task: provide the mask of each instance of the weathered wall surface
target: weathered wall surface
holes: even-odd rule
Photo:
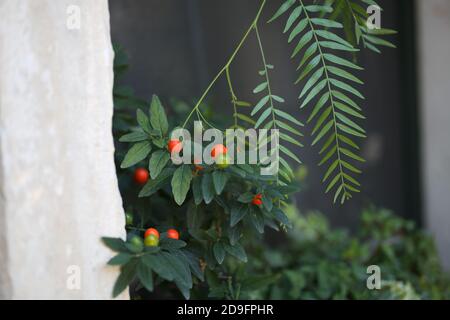
[[[112,118],[113,53],[110,38],[108,0],[0,0],[0,298],[29,299],[109,299],[118,270],[105,265],[112,253],[100,243],[100,236],[124,236],[122,206],[117,184],[113,159]],[[79,271],[79,289],[76,280]]]
[[[423,174],[426,222],[427,226],[435,237],[445,266],[450,270],[450,140],[450,64],[448,60],[450,53],[450,0],[421,0],[417,2],[417,16],[419,24],[419,53],[420,59],[421,109],[423,154]]]

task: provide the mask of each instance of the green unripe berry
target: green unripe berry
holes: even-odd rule
[[[129,241],[129,246],[127,246],[132,252],[137,253],[141,252],[143,250],[144,244],[140,236],[135,235],[131,237]]]
[[[145,246],[150,247],[154,247],[158,246],[159,242],[159,238],[152,234],[151,234],[147,236],[144,241]]]
[[[217,155],[216,159],[215,159],[217,167],[220,169],[224,169],[228,167],[230,164],[230,159],[228,155],[226,154],[221,154]]]
[[[133,215],[130,213],[126,213],[126,225],[129,226],[133,224]]]

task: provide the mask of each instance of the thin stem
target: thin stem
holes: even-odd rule
[[[269,101],[271,110],[273,125],[273,129],[277,129],[276,119],[275,114],[271,88],[266,59],[262,43],[257,24],[255,26],[255,31],[261,55],[262,61],[263,61],[265,78],[267,83],[267,88],[269,97]],[[279,185],[279,175],[277,171],[276,180],[276,184]],[[280,207],[280,202],[278,204]]]
[[[332,111],[333,117],[333,122],[337,155],[338,159],[341,182],[341,184],[343,187],[344,196],[347,197],[348,195],[347,189],[344,180],[344,172],[342,164],[340,147],[336,116],[335,109],[335,105],[334,98],[332,92],[331,83],[328,72],[327,65],[324,58],[323,51],[317,36],[316,31],[312,23],[308,13],[304,5],[302,0],[298,0],[303,8],[303,12],[305,12],[306,17],[308,20],[309,25],[313,33],[315,42],[317,43],[319,52],[324,70],[325,75],[329,93],[330,97]]]
[[[267,84],[270,105],[272,113],[273,124],[275,129],[277,128],[275,120],[274,106],[273,101],[271,88],[267,65],[265,55],[260,36],[259,31],[257,25],[255,25],[255,31],[257,38],[260,50],[260,51],[264,66],[264,71]]]
[[[228,67],[226,70],[226,75],[228,86],[229,88],[232,101],[231,100],[233,107],[234,128],[236,129],[238,125],[237,110],[236,102],[237,98],[233,88],[230,74],[230,70]]]
[[[263,0],[255,18],[254,19],[237,46],[230,57],[226,63],[219,72],[213,79],[204,92],[200,98],[197,103],[191,111],[184,122],[182,128],[186,128],[185,127],[187,123],[194,113],[199,107],[211,89],[224,72],[228,69],[231,64],[239,51],[246,40],[259,19],[266,2],[266,0]]]

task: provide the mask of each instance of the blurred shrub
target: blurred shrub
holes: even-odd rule
[[[249,263],[243,275],[256,274],[265,274],[267,278],[277,279],[273,283],[243,293],[240,298],[282,299],[450,299],[450,278],[441,268],[433,240],[423,232],[417,229],[412,222],[402,219],[385,209],[370,208],[362,212],[360,227],[357,234],[351,236],[344,230],[332,230],[323,214],[313,212],[302,216],[293,205],[289,211],[289,217],[293,222],[293,228],[287,233],[283,243],[275,247],[259,247],[257,258]],[[366,272],[369,265],[377,265],[381,268],[382,290],[369,290],[366,286],[366,280],[371,275]]]

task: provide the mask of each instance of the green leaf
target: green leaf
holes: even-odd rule
[[[351,93],[362,99],[364,99],[364,96],[355,89],[349,85],[341,81],[334,79],[330,79],[330,82],[335,86]]]
[[[364,138],[366,137],[366,135],[347,126],[341,123],[338,123],[337,126],[339,129],[348,134],[359,137]]]
[[[169,238],[168,239],[166,234],[163,234],[166,236],[161,238],[159,245],[162,249],[169,250],[180,249],[186,246],[187,245],[185,241]]]
[[[329,99],[330,98],[330,94],[327,90],[321,97],[316,104],[310,116],[307,121],[309,123],[317,114]]]
[[[231,209],[230,220],[230,226],[233,227],[235,226],[247,215],[248,211],[248,206],[244,205],[240,204],[242,205],[237,205],[232,207]]]
[[[222,171],[218,170],[220,171],[215,171],[212,173],[214,186],[215,190],[217,195],[220,195],[224,189],[226,184],[229,177],[229,176],[226,172]]]
[[[285,33],[290,29],[293,24],[299,17],[302,11],[302,6],[298,6],[292,11],[288,19],[284,30],[283,33]]]
[[[128,251],[126,247],[125,246],[125,241],[121,240],[123,239],[118,238],[102,237],[101,239],[104,244],[113,251],[118,252],[126,252]]]
[[[316,135],[315,134],[320,127],[322,126],[326,119],[328,119],[328,118],[332,111],[333,110],[331,106],[325,109],[319,117],[313,129],[312,134],[312,135]]]
[[[291,133],[299,136],[302,137],[304,136],[301,132],[289,125],[281,121],[277,120],[276,123],[276,125],[285,130],[289,131]]]
[[[359,148],[357,144],[352,141],[352,140],[347,137],[343,135],[339,134],[338,136],[339,140],[343,141],[342,142],[347,144],[358,150],[359,150]]]
[[[298,146],[301,147],[303,146],[298,140],[291,137],[290,136],[283,133],[280,133],[279,135],[280,139],[286,142],[288,142]]]
[[[350,127],[361,132],[362,133],[366,133],[364,132],[366,131],[353,121],[344,115],[338,112],[335,112],[336,117],[345,124]]]
[[[148,135],[145,132],[141,131],[135,131],[130,133],[129,133],[122,136],[119,140],[121,142],[138,142],[143,141],[148,139]]]
[[[273,21],[279,17],[287,11],[296,1],[297,0],[288,0],[284,2],[277,11],[268,22],[270,22],[269,23]]]
[[[358,66],[355,64],[344,59],[339,57],[332,54],[325,53],[323,56],[324,58],[330,62],[347,67],[358,70],[363,70],[363,68]]]
[[[151,151],[151,145],[150,141],[144,141],[135,144],[130,148],[121,164],[121,168],[127,168],[132,166],[136,164],[146,158]]]
[[[201,177],[196,177],[193,179],[192,190],[193,190],[194,202],[197,206],[198,205],[203,201],[202,187],[201,182],[202,181]]]
[[[151,254],[143,255],[141,259],[144,264],[149,267],[160,276],[160,277],[169,281],[173,281],[175,277],[175,275],[172,269],[170,264],[164,256],[159,253],[155,253],[157,254]]]
[[[177,204],[181,206],[185,200],[188,192],[190,188],[190,184],[192,179],[192,171],[190,165],[181,165],[175,172],[172,178],[171,184],[173,193],[174,199]]]
[[[246,192],[246,193],[241,194],[238,199],[239,202],[244,203],[250,203],[252,200],[254,196],[254,194],[250,192]]]
[[[331,174],[337,167],[339,164],[339,159],[336,159],[333,163],[328,169],[322,181],[323,182],[325,182]],[[335,152],[337,148],[333,148],[334,150]]]
[[[298,157],[288,149],[285,147],[281,145],[279,146],[279,150],[283,153],[288,156],[295,161],[300,164],[302,163]]]
[[[260,234],[264,233],[264,229],[265,225],[264,219],[262,215],[258,213],[250,213],[250,220],[255,228]]]
[[[203,175],[202,182],[202,188],[203,198],[206,204],[209,204],[213,200],[215,195],[215,191],[213,183],[211,174],[207,173]]]
[[[339,180],[340,178],[341,180],[342,173],[340,173],[336,175],[332,181],[331,181],[326,190],[325,193],[328,193],[336,184]]]
[[[360,50],[355,48],[346,46],[336,42],[328,41],[320,41],[319,43],[322,47],[331,49],[336,50],[338,50],[350,52],[356,52]]]
[[[150,122],[153,128],[156,130],[160,131],[162,135],[166,135],[168,131],[168,121],[163,107],[159,99],[156,95],[153,95],[151,104],[150,109]]]
[[[261,114],[258,120],[255,125],[255,128],[259,128],[264,121],[271,115],[272,111],[272,109],[270,108],[268,108]]]
[[[356,109],[357,110],[361,111],[361,108],[351,99],[344,94],[338,91],[334,90],[333,89],[332,94],[333,96],[338,99],[346,103],[350,106]]]
[[[107,264],[110,265],[123,265],[127,263],[131,260],[133,256],[131,254],[125,253],[120,253],[118,254],[109,260]]]
[[[271,96],[273,100],[274,100],[280,103],[284,103],[285,101],[285,99],[279,96],[275,95],[272,94]]]
[[[171,168],[165,168],[158,176],[156,179],[150,179],[142,189],[139,194],[139,197],[146,197],[151,195],[158,191],[161,188],[167,183],[169,178],[171,177],[174,172],[175,171]]]
[[[316,30],[316,34],[321,37],[327,40],[331,40],[330,41],[339,43],[345,46],[353,49],[353,46],[348,42],[342,38],[335,34],[326,30]]]
[[[363,84],[363,82],[348,72],[340,68],[335,67],[331,66],[328,66],[327,69],[330,73],[335,75],[346,79],[357,83],[359,84]]]
[[[272,212],[274,215],[275,219],[276,219],[281,223],[289,227],[291,226],[291,223],[286,215],[280,208],[276,207],[274,207]]]
[[[192,272],[196,277],[202,281],[204,281],[204,276],[200,266],[199,260],[200,259],[190,252],[185,250],[185,251],[179,252],[185,256],[190,268]]]
[[[324,79],[316,85],[310,92],[306,98],[304,100],[301,106],[301,108],[305,107],[311,100],[315,98],[317,94],[318,94],[324,89],[327,84],[327,79]]]
[[[235,243],[234,245],[230,245],[226,243],[224,243],[224,249],[231,255],[243,262],[246,263],[248,259],[246,253],[244,249],[239,243]]]
[[[256,122],[254,120],[247,116],[243,114],[239,113],[234,113],[236,114],[232,115],[243,121],[250,123],[251,125],[255,125]]]
[[[223,245],[222,242],[219,241],[214,244],[213,249],[214,256],[216,260],[219,264],[222,264],[225,257],[225,250]]]
[[[151,268],[150,268],[141,261],[138,265],[137,270],[137,275],[141,283],[148,291],[152,292],[153,290],[153,280]]]
[[[289,43],[299,34],[304,30],[307,25],[308,21],[307,19],[302,19],[292,31],[290,35],[289,36],[288,43]]]
[[[136,275],[137,261],[135,258],[121,268],[121,270],[120,274],[115,283],[113,289],[113,297],[117,297],[121,292],[123,292]]]
[[[346,105],[336,101],[334,103],[336,108],[343,112],[361,119],[365,119],[365,116],[358,112]]]
[[[238,106],[244,107],[248,107],[252,106],[252,104],[248,102],[244,101],[235,101],[235,104]]]
[[[170,264],[171,267],[174,272],[175,278],[175,280],[181,284],[183,286],[184,286],[188,288],[192,288],[192,278],[189,266],[187,264],[184,260],[181,259],[179,255],[172,254],[167,252],[161,252],[161,256],[162,254]]]
[[[333,127],[334,123],[333,119],[332,121],[331,119],[322,129],[316,137],[312,143],[313,147],[319,141],[320,141],[323,136],[327,133],[328,133],[331,128]]]
[[[199,230],[203,222],[203,212],[201,208],[197,205],[195,205],[191,203],[191,204],[188,208],[186,215],[187,215],[187,225],[189,233],[194,234]]]
[[[264,82],[260,84],[253,90],[254,95],[255,94],[260,93],[262,91],[267,88],[268,84],[267,82]]]
[[[319,68],[314,72],[304,86],[299,96],[299,98],[301,98],[310,90],[313,85],[317,83],[317,82],[322,76],[324,72],[324,68]]]
[[[137,109],[137,110],[136,114],[138,123],[143,130],[148,133],[150,133],[152,130],[149,120],[147,116],[141,109]]]
[[[231,245],[234,246],[239,240],[241,236],[241,228],[238,226],[233,227],[229,228],[228,233],[228,237]]]
[[[261,108],[265,106],[269,100],[270,96],[266,96],[261,99],[252,111],[251,114],[251,116],[254,116],[257,112],[261,110]]]
[[[320,18],[310,18],[311,22],[316,25],[325,27],[330,28],[342,28],[343,26],[341,23],[334,21],[326,19]]]
[[[303,123],[302,123],[289,114],[279,109],[274,109],[274,113],[278,116],[295,124],[299,126],[303,126]]]
[[[297,45],[294,49],[293,53],[291,57],[295,57],[302,48],[311,41],[313,37],[313,32],[311,31],[309,31],[303,35],[300,39]],[[314,49],[310,49],[311,51]]]
[[[365,162],[365,159],[355,154],[351,151],[347,149],[343,148],[340,149],[343,154],[357,161],[364,162]]]
[[[151,178],[154,179],[158,176],[167,164],[170,158],[170,157],[169,153],[164,150],[158,150],[152,154],[149,163],[149,170]]]

